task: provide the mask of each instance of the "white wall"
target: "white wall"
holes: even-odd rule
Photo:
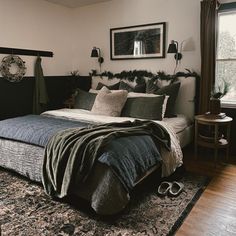
[[[71,57],[72,49],[71,43],[72,25],[71,9],[60,6],[40,0],[0,0],[0,47],[8,47],[30,49],[54,51],[54,57],[50,58],[42,57],[42,63],[45,76],[46,75],[63,75],[69,73],[72,69],[72,61]],[[31,76],[33,73],[34,64],[36,57],[28,56],[20,56],[25,62],[26,60],[27,75]],[[0,60],[7,55],[0,54]]]
[[[171,39],[177,40],[179,42],[188,39],[194,44],[191,51],[187,51],[183,52],[183,58],[178,69],[182,71],[186,68],[200,71],[200,0],[111,0],[113,1],[78,8],[74,10],[74,31],[73,68],[79,70],[81,74],[87,74],[92,69],[99,68],[96,59],[90,57],[92,47],[96,46],[101,48],[105,61],[102,66],[102,70],[108,70],[114,72],[118,72],[122,70],[139,69],[146,69],[155,72],[159,70],[163,70],[169,73],[173,73],[175,63],[173,54],[167,54],[165,59],[155,59],[110,61],[110,43],[109,32],[110,28],[129,26],[136,25],[159,22],[167,22],[167,32],[166,49]]]
[[[200,71],[200,0],[116,0],[74,9],[64,7],[41,0],[0,0],[0,47],[6,47],[21,48],[54,51],[54,58],[47,58],[43,57],[42,63],[45,75],[63,75],[67,74],[72,70],[78,69],[81,75],[86,75],[94,68],[98,69],[98,64],[96,59],[90,57],[92,47],[96,46],[101,48],[105,61],[102,66],[102,70],[108,70],[114,72],[120,72],[121,70],[140,69],[146,69],[154,72],[163,70],[169,73],[173,73],[175,62],[173,54],[167,54],[165,59],[155,59],[110,61],[110,37],[109,32],[110,28],[136,25],[159,22],[167,22],[167,32],[166,49],[171,38],[180,42],[187,39],[191,39],[195,49],[192,51],[184,51],[179,70],[186,68]],[[33,75],[35,57],[21,56],[26,61],[27,71],[27,75]],[[0,60],[6,55],[0,54]]]

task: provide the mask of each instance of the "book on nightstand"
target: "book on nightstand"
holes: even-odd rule
[[[205,115],[208,119],[222,119],[226,117],[226,114],[225,113],[213,114],[209,113],[211,112],[206,112]]]

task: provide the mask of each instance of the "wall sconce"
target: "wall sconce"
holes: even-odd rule
[[[100,70],[101,73],[101,65],[104,61],[104,59],[105,58],[101,57],[101,52],[100,48],[94,47],[93,48],[91,53],[91,57],[95,57],[98,58],[98,59]]]
[[[182,54],[177,50],[179,49],[178,46],[178,42],[174,40],[171,40],[171,44],[170,42],[167,53],[175,53],[175,56],[174,57],[176,61],[176,66],[174,72],[175,75],[175,71],[178,64],[178,61],[182,59]]]

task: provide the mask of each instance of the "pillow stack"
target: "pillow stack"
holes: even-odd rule
[[[131,86],[131,85],[122,81],[118,82],[118,83],[106,85],[100,82],[97,85],[96,90],[91,89],[90,92],[79,90],[75,101],[76,101],[75,108],[90,110],[93,113],[98,115],[115,116],[130,117],[142,119],[161,120],[165,117],[175,117],[175,103],[178,93],[180,87],[180,83],[173,83],[163,87],[159,87],[154,80],[148,80],[147,83],[139,84],[135,86]]]

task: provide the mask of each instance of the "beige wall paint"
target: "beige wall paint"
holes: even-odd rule
[[[45,75],[63,75],[69,73],[72,69],[72,61],[71,57],[72,51],[72,43],[73,39],[71,37],[73,24],[71,14],[71,9],[43,1],[33,0],[0,0],[0,46],[4,47],[23,48],[27,49],[48,50],[54,52],[54,58],[49,58],[43,57],[42,62]],[[31,76],[33,73],[34,64],[36,57],[20,56],[26,61],[27,71],[27,75]],[[0,60],[7,55],[0,54]]]
[[[182,60],[178,70],[182,70],[186,68],[200,72],[200,0],[113,0],[113,1],[74,9],[74,36],[75,40],[73,46],[73,68],[78,69],[83,74],[87,74],[90,70],[95,68],[98,70],[98,64],[95,59],[89,57],[92,47],[96,46],[101,48],[105,61],[102,67],[103,70],[109,70],[114,72],[118,72],[122,70],[141,69],[146,69],[154,72],[163,70],[169,73],[173,73],[175,63],[173,54],[167,54],[165,59],[126,60],[122,61],[110,61],[110,48],[109,29],[112,28],[159,22],[167,22],[167,37],[166,48],[171,39],[177,40],[180,43],[185,40],[194,44],[191,51],[184,51]]]
[[[186,68],[200,71],[200,0],[114,0],[75,9],[71,9],[44,1],[34,0],[0,0],[0,27],[1,31],[0,46],[5,47],[25,48],[54,51],[54,58],[43,58],[42,62],[45,75],[63,75],[67,74],[72,70],[78,69],[81,75],[87,75],[91,69],[98,68],[97,60],[90,57],[92,47],[96,46],[101,48],[105,61],[101,69],[116,72],[123,70],[138,69],[146,69],[154,72],[162,70],[172,74],[175,64],[173,54],[167,54],[165,59],[154,59],[136,60],[110,61],[110,48],[109,29],[115,27],[119,27],[159,22],[167,22],[167,35],[166,48],[172,38],[180,42],[190,39],[194,46],[193,51],[184,51],[182,60],[178,70],[182,70]],[[33,75],[35,57],[21,56],[26,61],[27,71],[27,75]],[[6,55],[0,54],[0,60]]]

